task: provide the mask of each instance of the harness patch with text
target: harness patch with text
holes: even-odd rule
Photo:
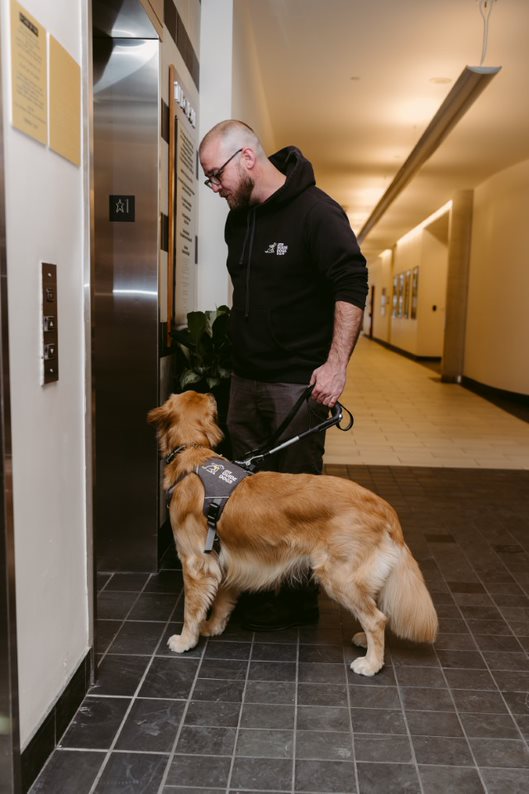
[[[242,480],[251,475],[250,472],[235,464],[223,459],[211,458],[195,470],[203,483],[205,492],[203,511],[208,521],[208,537],[205,551],[208,552],[212,550],[216,534],[216,525],[220,518],[228,500],[233,491]]]

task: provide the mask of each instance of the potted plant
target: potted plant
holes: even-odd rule
[[[219,423],[224,433],[226,433],[226,422],[231,374],[231,342],[229,336],[230,307],[223,305],[214,310],[188,312],[187,317],[187,327],[172,330],[172,337],[176,346],[176,378],[175,391],[180,392],[190,389],[205,393],[210,391],[216,398],[218,409]],[[223,448],[224,455],[226,447],[226,443]]]

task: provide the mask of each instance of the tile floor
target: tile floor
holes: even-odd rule
[[[351,478],[385,497],[398,511],[410,546],[421,565],[440,616],[441,634],[433,648],[401,642],[390,635],[385,668],[374,678],[358,677],[348,668],[351,660],[362,652],[349,643],[355,627],[354,618],[322,596],[319,626],[262,635],[245,632],[234,621],[220,639],[202,640],[197,649],[181,657],[167,651],[166,638],[178,629],[182,617],[181,575],[172,551],[158,574],[99,574],[97,650],[100,675],[31,790],[31,794],[220,794],[222,792],[305,792],[307,794],[526,794],[529,791],[529,425],[456,386],[431,380],[433,372],[363,339],[344,401],[356,413],[357,427],[353,434],[340,434],[328,445],[327,472]],[[439,445],[434,467],[428,457],[448,427],[449,455]],[[395,462],[413,433],[409,460]],[[341,436],[349,437],[349,455]]]
[[[417,465],[421,466],[520,469],[529,469],[529,424],[505,411],[476,394],[456,384],[442,383],[438,374],[425,366],[397,354],[362,336],[351,360],[347,385],[341,400],[355,416],[354,430],[345,434],[333,428],[326,436],[326,459],[328,463],[385,465]]]

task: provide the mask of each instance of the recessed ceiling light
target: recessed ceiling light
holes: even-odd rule
[[[360,80],[360,76],[354,75],[350,77],[351,82],[352,81],[358,81]]]
[[[434,77],[429,79],[429,81],[435,84],[447,84],[452,82],[454,81],[450,78],[446,77]]]

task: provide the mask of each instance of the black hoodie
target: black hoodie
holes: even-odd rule
[[[344,212],[338,204],[316,186],[312,166],[296,147],[286,147],[270,157],[271,162],[287,177],[285,184],[264,202],[242,210],[229,211],[224,235],[228,246],[228,269],[234,286],[231,325],[234,373],[242,377],[269,382],[308,383],[312,371],[326,361],[332,338],[335,301],[345,301],[363,309],[368,289],[366,263]]]

